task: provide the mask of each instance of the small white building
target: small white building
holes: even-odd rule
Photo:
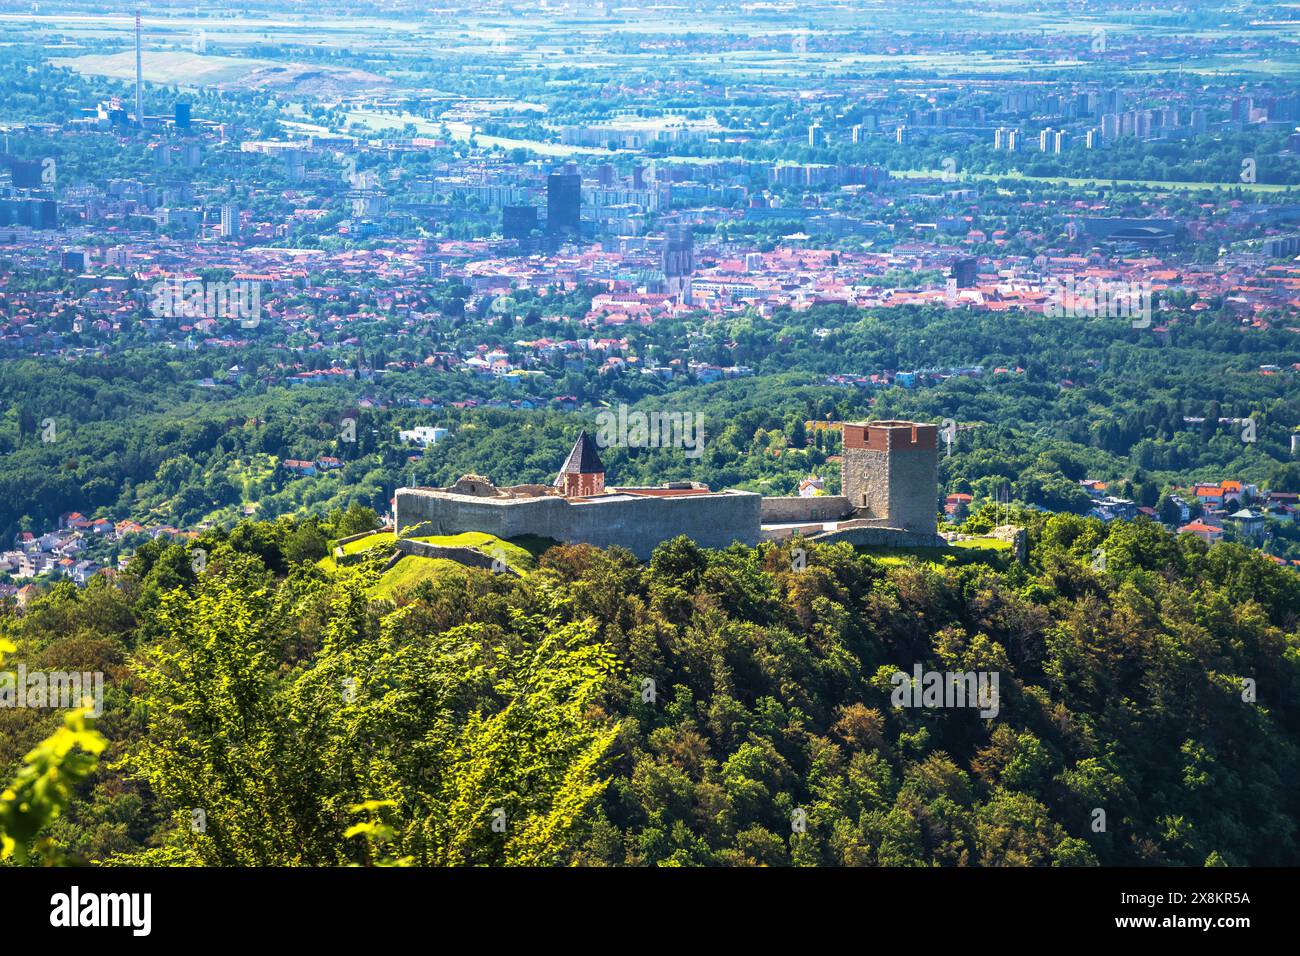
[[[447,428],[441,427],[418,426],[408,430],[399,430],[399,439],[404,442],[418,445],[423,448],[433,445],[447,436],[449,432]]]
[[[799,497],[812,497],[825,492],[824,480],[816,475],[800,480],[798,491]]]

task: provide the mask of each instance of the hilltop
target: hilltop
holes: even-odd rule
[[[786,543],[708,551],[682,538],[661,545],[644,567],[623,551],[559,545],[518,576],[443,563],[396,598],[372,591],[380,573],[371,562],[333,574],[314,565],[313,528],[287,519],[210,532],[190,546],[150,544],[117,579],[57,588],[5,622],[20,664],[103,670],[109,675],[100,727],[108,748],[55,827],[51,853],[120,864],[339,865],[377,853],[427,864],[894,865],[1290,864],[1300,861],[1294,823],[1300,770],[1299,578],[1240,546],[1173,537],[1150,523],[1022,514],[1031,536],[1030,564],[941,566],[912,558],[883,563],[844,544]],[[7,780],[21,754],[50,731],[57,716],[2,710],[0,764]],[[981,698],[898,697],[899,675],[964,674]],[[379,808],[391,835],[374,845],[341,836],[362,803]],[[189,826],[192,807],[205,808],[205,831]],[[208,555],[197,571],[192,548]]]

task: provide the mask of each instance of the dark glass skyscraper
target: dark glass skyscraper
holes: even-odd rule
[[[503,208],[503,238],[510,240],[519,240],[528,239],[537,225],[537,208],[533,206],[508,205]]]
[[[957,288],[974,288],[978,281],[978,259],[969,257],[963,257],[954,261],[952,265],[952,277],[956,280]]]
[[[553,236],[576,235],[580,232],[581,214],[581,178],[580,174],[560,173],[553,173],[548,176],[547,189],[547,233]]]

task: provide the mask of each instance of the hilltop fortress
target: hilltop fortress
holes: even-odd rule
[[[811,538],[883,546],[944,545],[937,533],[937,425],[901,421],[845,423],[841,496],[767,497],[740,490],[713,491],[695,482],[673,482],[657,487],[606,487],[604,466],[593,439],[582,431],[552,484],[499,487],[483,476],[468,475],[446,488],[399,488],[396,492],[396,529],[399,535],[449,535],[478,530],[505,539],[531,534],[567,543],[585,542],[602,548],[621,546],[644,561],[660,543],[684,533],[703,547],[720,548],[738,542],[747,545],[800,533]]]

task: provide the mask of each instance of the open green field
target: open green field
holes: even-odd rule
[[[1300,57],[1283,55],[1262,57],[1245,54],[1210,57],[1191,58],[1178,64],[1178,72],[1203,76],[1248,75],[1254,77],[1292,78],[1300,74]],[[1170,72],[1170,65],[1162,63],[1139,63],[1125,69],[1125,73],[1136,74]]]
[[[283,44],[309,44],[315,47],[349,48],[360,45],[372,51],[410,52],[410,24],[395,19],[358,16],[336,17],[319,10],[296,15],[245,16],[187,15],[171,9],[166,17],[152,16],[147,8],[142,11],[146,52],[160,44],[173,48],[190,48],[200,34],[210,43],[225,49],[267,44],[268,40]],[[119,40],[129,43],[133,36],[135,18],[125,13],[40,13],[34,3],[30,13],[0,13],[0,30],[21,31],[25,38],[60,39],[75,48],[79,41]]]
[[[999,48],[990,51],[865,54],[844,43],[839,50],[818,51],[816,39],[887,33],[909,36],[940,30],[1078,38],[1080,56],[1086,55],[1095,30],[1114,36],[1214,38],[1239,36],[1294,37],[1297,32],[1296,12],[1284,6],[1198,18],[1179,6],[1073,9],[1061,4],[1004,3],[993,0],[955,10],[950,4],[927,0],[904,4],[867,0],[835,6],[833,16],[811,7],[805,17],[786,4],[753,5],[739,18],[734,11],[623,5],[609,18],[551,8],[544,17],[492,11],[460,11],[454,17],[432,8],[425,15],[378,11],[343,17],[324,8],[217,16],[176,9],[163,16],[145,14],[146,51],[162,43],[177,48],[188,46],[200,31],[223,50],[269,44],[365,49],[403,59],[424,58],[441,53],[520,66],[589,69],[598,63],[619,68],[671,58],[674,63],[740,73],[825,73],[898,69],[936,74],[997,74],[1073,68],[1076,59],[1058,51],[1046,56],[1028,39],[1024,50]],[[47,40],[130,40],[133,18],[120,12],[47,12],[35,4],[30,11],[0,13],[0,28]],[[650,47],[639,53],[623,54],[610,50],[609,37],[640,34],[655,36],[732,36],[758,39],[751,48],[701,54]],[[1290,74],[1298,68],[1293,59],[1246,54],[1206,57],[1183,64],[1184,72]],[[1128,68],[1139,72],[1171,69],[1167,59],[1153,59]],[[793,53],[790,38],[797,34],[811,39],[807,52]]]
[[[1093,178],[1051,177],[1030,176],[1017,171],[1002,173],[985,173],[959,172],[950,174],[942,170],[891,170],[891,176],[907,179],[922,179],[945,178],[951,182],[972,181],[991,181],[1012,180],[1075,187],[1104,187],[1112,185],[1163,191],[1178,190],[1190,191],[1239,189],[1259,193],[1283,193],[1289,190],[1300,190],[1300,186],[1273,184],[1232,182],[1187,182],[1140,180],[1117,180]]]
[[[846,51],[793,53],[793,52],[740,50],[702,56],[683,55],[674,58],[675,62],[692,62],[701,69],[710,68],[737,76],[776,78],[813,72],[832,74],[845,73],[915,73],[930,76],[1002,75],[1022,73],[1031,68],[1038,71],[1076,69],[1086,64],[1081,60],[1029,61],[1019,57],[994,55],[977,51],[927,54],[869,54]]]
[[[455,140],[467,142],[472,138],[479,147],[487,148],[498,147],[505,149],[523,148],[540,155],[561,156],[577,155],[602,156],[616,155],[613,151],[594,147],[572,146],[540,140],[520,139],[485,135],[477,132],[471,123],[433,121],[411,113],[392,114],[366,110],[358,110],[346,112],[346,120],[349,125],[356,124],[378,131],[401,130],[409,124],[421,136],[445,136]]]
[[[202,86],[206,85],[221,86],[239,82],[258,69],[274,68],[278,65],[272,61],[223,56],[210,56],[181,51],[147,52],[142,53],[142,68],[144,79],[148,82],[170,85]],[[127,51],[115,54],[54,58],[49,62],[56,66],[69,68],[84,75],[99,76],[123,80],[133,80],[135,73],[134,52]]]
[[[389,82],[386,78],[362,71],[263,59],[211,55],[179,50],[145,51],[141,56],[144,80],[151,83],[192,87],[293,89],[300,85],[312,88],[385,85]],[[135,75],[134,51],[123,51],[118,53],[51,58],[51,63],[90,76],[98,76],[127,81],[133,80]]]
[[[232,480],[241,490],[241,502],[246,503],[256,502],[258,496],[253,490],[271,478],[278,462],[274,456],[263,453],[251,456],[246,462],[240,460],[229,475]]]

